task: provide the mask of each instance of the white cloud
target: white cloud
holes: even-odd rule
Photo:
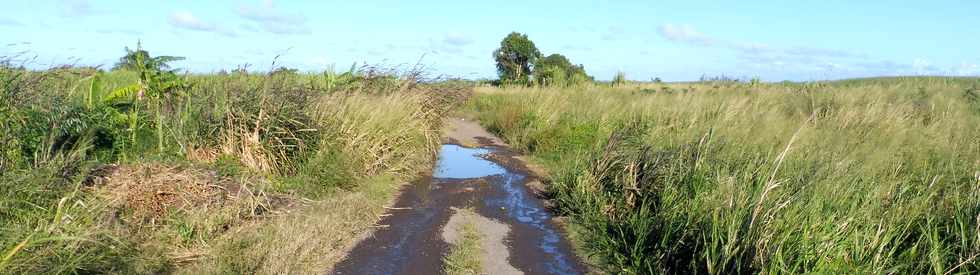
[[[222,28],[212,23],[205,21],[186,11],[179,11],[172,14],[168,21],[170,25],[180,28],[197,31],[208,32],[212,32],[228,36],[235,36],[234,32],[230,30]]]
[[[62,15],[66,17],[83,17],[99,13],[87,0],[62,0],[58,5]]]
[[[259,26],[264,31],[276,34],[309,34],[313,32],[307,25],[307,19],[304,15],[297,13],[288,13],[277,10],[271,1],[267,0],[260,5],[244,5],[240,6],[237,12],[241,17]]]
[[[964,62],[958,65],[936,65],[928,59],[920,58],[913,59],[911,63],[901,63],[886,61],[858,63],[853,66],[853,71],[863,72],[867,75],[911,75],[934,76],[980,76],[980,65],[972,63]]]
[[[736,58],[741,61],[743,66],[776,72],[793,71],[811,74],[815,72],[834,73],[863,71],[885,71],[882,67],[898,68],[893,64],[876,64],[872,67],[859,66],[860,63],[865,63],[868,55],[842,50],[806,46],[782,47],[751,41],[744,41],[728,40],[710,36],[701,32],[690,25],[665,24],[658,28],[659,34],[668,41],[697,46],[733,50],[736,54]],[[890,73],[895,70],[886,70]]]
[[[611,41],[618,40],[622,38],[626,35],[626,31],[621,27],[617,26],[611,26],[606,29],[606,30],[601,36],[600,38],[605,41]]]
[[[934,68],[931,64],[931,62],[926,59],[922,58],[917,58],[913,60],[912,67],[914,74],[919,75],[930,75],[934,73]]]
[[[459,55],[463,53],[465,46],[474,43],[473,39],[464,33],[458,32],[448,32],[439,37],[432,37],[428,39],[428,45],[416,45],[418,46],[403,45],[398,48],[405,50],[418,50],[421,52],[438,55],[442,54]],[[389,50],[393,50],[395,48],[389,48]]]
[[[797,58],[866,58],[866,54],[854,53],[841,50],[810,47],[799,47],[781,48],[768,45],[764,43],[741,41],[731,41],[712,37],[704,34],[690,25],[685,25],[665,24],[658,29],[661,36],[670,41],[701,46],[726,48],[738,51],[744,54],[748,54],[759,55],[759,54],[785,56]]]
[[[419,48],[424,52],[438,55],[443,54],[459,54],[463,52],[462,47],[454,45],[435,39],[429,39],[429,46]]]
[[[665,38],[672,41],[679,42],[710,46],[716,43],[714,39],[703,34],[696,30],[690,25],[683,25],[665,24],[660,27],[658,31]]]
[[[955,69],[955,74],[961,76],[980,76],[980,65],[963,62],[961,65],[956,68]]]
[[[758,54],[767,53],[775,50],[767,44],[757,43],[732,43],[728,45],[729,47],[746,53],[753,54]]]
[[[459,47],[467,45],[473,43],[473,40],[465,34],[457,32],[450,32],[445,35],[443,42],[450,45]]]
[[[182,28],[201,31],[213,31],[217,28],[212,24],[204,22],[189,12],[183,11],[172,13],[169,21],[171,25]]]

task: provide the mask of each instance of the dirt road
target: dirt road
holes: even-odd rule
[[[459,240],[461,224],[467,223],[473,225],[480,235],[478,259],[483,274],[582,274],[585,268],[573,252],[561,229],[528,185],[538,180],[520,157],[508,149],[507,145],[474,122],[461,119],[448,119],[443,147],[435,171],[430,175],[405,188],[397,201],[378,224],[377,230],[360,242],[343,261],[336,266],[332,273],[337,274],[441,274],[444,269],[444,259],[452,244]]]

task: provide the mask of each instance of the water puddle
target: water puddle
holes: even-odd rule
[[[543,208],[539,200],[530,195],[523,186],[525,176],[518,174],[506,174],[499,187],[504,191],[504,196],[489,198],[483,202],[490,208],[501,209],[511,218],[529,227],[536,237],[534,241],[544,254],[546,261],[540,261],[533,263],[541,269],[553,274],[578,274],[574,261],[566,251],[562,251],[561,242],[561,236],[551,223],[551,214]]]
[[[442,272],[442,258],[448,250],[448,244],[444,242],[441,232],[453,213],[452,208],[473,208],[482,216],[507,224],[511,229],[506,242],[510,257],[506,260],[527,274],[581,274],[581,266],[571,253],[571,249],[551,221],[551,215],[524,185],[529,177],[524,168],[508,167],[485,157],[489,154],[496,153],[495,149],[469,148],[448,144],[443,146],[431,178],[423,179],[406,188],[393,207],[379,223],[380,228],[370,237],[360,242],[351,252],[347,258],[335,267],[334,274],[437,274]]]
[[[487,160],[481,157],[491,152],[489,149],[477,148],[467,148],[456,145],[448,144],[443,145],[436,166],[433,177],[437,178],[452,179],[478,178],[488,176],[507,173],[506,169],[489,160]]]

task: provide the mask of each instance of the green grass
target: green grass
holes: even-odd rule
[[[973,78],[895,78],[782,84],[715,82],[680,84],[644,84],[566,88],[482,88],[466,107],[488,128],[553,171],[551,189],[561,212],[570,216],[583,247],[609,272],[636,274],[665,273],[903,273],[966,274],[980,272],[980,106],[976,93],[980,80]]]
[[[458,103],[463,89],[417,83],[410,75],[349,72],[248,74],[244,73],[174,76],[161,72],[140,73],[129,71],[102,72],[83,68],[32,71],[0,65],[0,273],[182,273],[184,269],[199,269],[199,263],[243,267],[224,269],[245,272],[277,273],[290,271],[323,272],[333,260],[357,234],[368,229],[398,186],[430,168],[438,146],[442,117]],[[112,194],[106,185],[93,183],[97,168],[118,164],[120,171],[149,171],[162,167],[177,167],[175,176],[186,176],[203,184],[231,184],[245,194],[198,210],[192,207],[163,209],[167,215],[151,222],[136,219],[127,194]],[[262,256],[266,260],[247,263],[222,256],[249,251],[270,250],[287,241],[294,241],[301,226],[327,228],[302,240],[319,245],[305,258],[289,254]],[[127,179],[153,180],[152,175],[123,174],[108,180],[115,183]],[[330,216],[333,220],[303,218],[307,215]],[[325,215],[332,212],[351,216]],[[349,221],[340,227],[335,221]]]
[[[458,232],[460,237],[456,242],[452,244],[448,255],[443,259],[444,265],[444,272],[451,275],[474,274],[482,274],[483,268],[482,258],[483,251],[481,245],[482,238],[480,233],[473,222],[464,222]],[[476,215],[469,209],[458,211],[470,211],[466,215]]]

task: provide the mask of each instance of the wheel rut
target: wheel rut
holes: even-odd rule
[[[454,230],[460,221],[473,222],[482,237],[482,274],[581,274],[586,272],[585,266],[573,252],[559,225],[528,184],[538,181],[535,174],[528,169],[525,162],[498,138],[488,133],[475,122],[459,119],[447,119],[446,138],[433,173],[405,186],[399,198],[377,225],[377,229],[357,244],[344,260],[335,266],[332,274],[441,274],[444,268],[443,257],[448,253]],[[473,213],[461,218],[459,209],[470,209]]]

